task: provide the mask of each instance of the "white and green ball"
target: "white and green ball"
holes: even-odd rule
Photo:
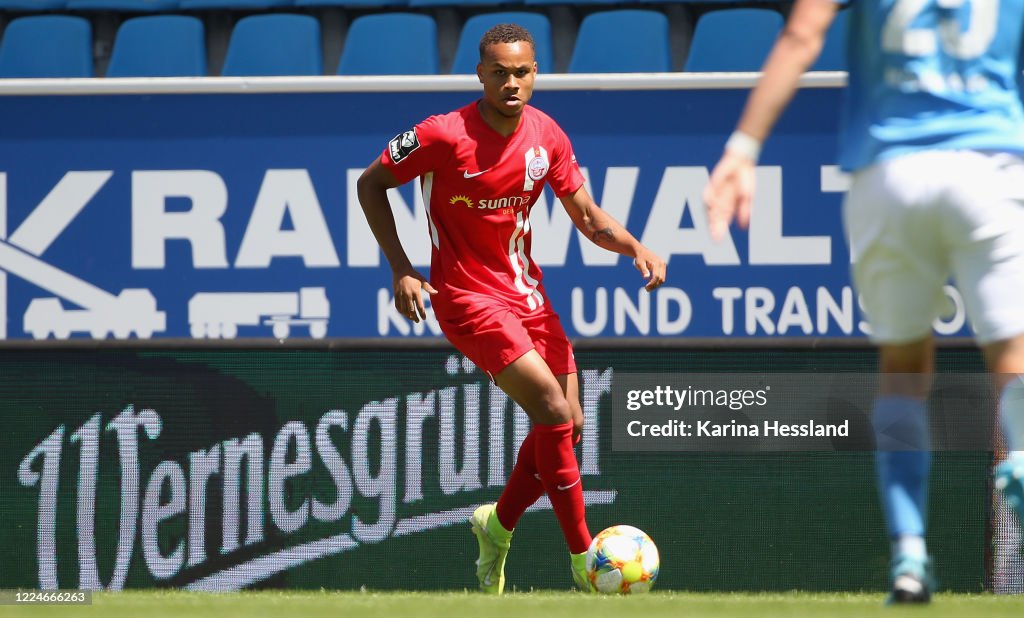
[[[660,561],[658,550],[651,538],[643,531],[629,525],[615,525],[600,532],[593,540],[588,550],[586,562],[588,577],[594,589],[598,592],[608,594],[634,594],[648,592],[658,576]]]

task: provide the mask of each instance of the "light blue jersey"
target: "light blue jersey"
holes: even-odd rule
[[[927,149],[962,149],[992,151],[1024,152],[1024,116],[1019,89],[1021,37],[1024,26],[1024,0],[853,0],[849,10],[848,55],[849,79],[840,135],[840,166],[849,172],[882,160]]]

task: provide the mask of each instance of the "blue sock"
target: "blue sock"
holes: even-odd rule
[[[926,406],[923,401],[909,397],[895,396],[881,396],[875,400],[872,418],[876,441],[875,463],[881,500],[890,538],[895,540],[905,537],[924,537],[926,528],[927,496],[931,453]]]
[[[1020,375],[1009,382],[1004,388],[1001,394],[999,404],[999,419],[1007,444],[1007,450],[1013,454],[1024,450],[1024,379]]]

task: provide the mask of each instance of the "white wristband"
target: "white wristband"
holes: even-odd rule
[[[733,132],[727,141],[725,147],[726,150],[733,151],[749,159],[756,164],[758,161],[762,145],[760,141],[753,137],[738,130]]]

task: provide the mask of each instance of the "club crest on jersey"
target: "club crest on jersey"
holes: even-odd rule
[[[526,171],[523,190],[526,191],[532,191],[534,187],[534,183],[543,179],[546,175],[550,166],[547,152],[542,146],[534,146],[525,152]]]
[[[389,142],[389,151],[392,162],[397,163],[404,159],[411,153],[421,146],[414,128],[398,135]]]

